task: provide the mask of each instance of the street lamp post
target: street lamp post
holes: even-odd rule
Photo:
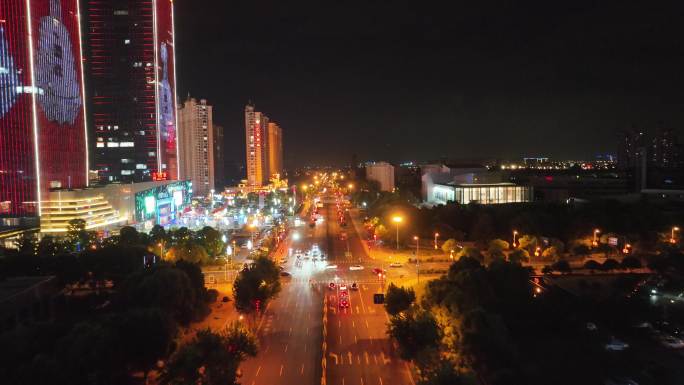
[[[162,241],[158,243],[158,245],[160,248],[160,258],[164,259],[164,242]]]
[[[419,259],[418,257],[419,243],[419,238],[418,236],[414,236],[414,240],[416,241],[416,265],[417,279],[417,283],[421,282],[420,281]]]
[[[594,229],[593,233],[593,237],[592,246],[596,247],[597,245],[598,247],[598,240],[597,236],[600,232],[600,230],[598,229]]]
[[[398,251],[399,247],[399,225],[403,220],[403,218],[399,216],[395,216],[391,219],[395,222],[396,226],[396,248]]]
[[[435,232],[434,237],[434,249],[437,250],[438,248],[437,240],[439,236],[439,233]]]
[[[518,234],[517,230],[514,230],[513,233],[513,240],[512,245],[515,249],[516,245],[516,241],[517,235]]]
[[[670,243],[674,244],[675,242],[676,244],[675,233],[676,232],[680,230],[679,227],[675,226],[671,228],[671,234]]]

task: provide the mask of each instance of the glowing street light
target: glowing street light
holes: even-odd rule
[[[439,236],[439,233],[435,232],[434,237],[434,249],[436,250],[438,249],[437,240]]]
[[[538,257],[541,255],[541,247],[537,246],[535,249],[534,254],[537,258]]]
[[[629,254],[631,250],[632,245],[628,243],[626,244],[625,244],[622,250],[623,254]]]
[[[398,251],[399,247],[399,225],[403,220],[403,218],[399,216],[395,216],[391,219],[395,222],[396,226],[396,248]]]
[[[517,230],[514,230],[513,233],[513,238],[512,247],[516,248],[514,247],[518,246],[516,244],[516,239],[518,234]]]
[[[679,231],[680,230],[679,227],[675,226],[671,228],[671,234],[670,243],[675,244],[676,242],[675,236],[675,232]]]
[[[596,247],[597,245],[598,247],[598,240],[597,236],[600,232],[600,230],[598,229],[594,229],[593,233],[593,237],[592,246]]]

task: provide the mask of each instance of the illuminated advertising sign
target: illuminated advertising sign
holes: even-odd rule
[[[9,215],[28,215],[39,214],[40,208],[39,202],[46,195],[50,187],[84,187],[87,183],[87,163],[86,132],[81,53],[81,39],[79,25],[77,0],[1,0],[0,5],[0,171],[0,202],[7,202]]]
[[[158,147],[160,171],[168,172],[169,179],[173,180],[178,179],[178,151],[175,83],[175,49],[173,3],[169,0],[154,0],[156,26],[154,28],[157,71],[156,75],[157,79],[157,107]]]
[[[145,223],[165,225],[173,222],[189,202],[192,194],[190,182],[186,181],[170,183],[139,192],[135,194],[135,220],[139,223]]]

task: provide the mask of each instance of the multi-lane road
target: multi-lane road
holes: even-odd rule
[[[327,257],[327,264],[337,264],[337,269],[325,269],[321,262],[315,264],[310,260],[298,263],[293,255],[289,259],[285,269],[293,275],[283,279],[283,289],[278,298],[271,303],[259,323],[258,334],[260,347],[258,356],[243,363],[241,383],[245,385],[275,385],[280,384],[317,385],[322,383],[340,385],[414,385],[407,364],[398,358],[386,333],[387,316],[382,305],[373,303],[373,294],[384,291],[384,284],[371,270],[376,267],[366,253],[359,237],[350,221],[346,227],[339,227],[334,197],[328,196],[323,199],[324,207],[318,211],[322,216],[314,228],[302,227],[296,230],[300,236],[298,241],[288,239],[288,249],[309,250],[315,243]],[[350,286],[356,281],[359,290],[349,290],[349,308],[339,308],[339,290],[329,290],[329,282]],[[354,271],[348,270],[351,265],[361,265],[365,269]],[[324,302],[327,308],[323,318]],[[346,233],[346,240],[342,236],[342,232]]]

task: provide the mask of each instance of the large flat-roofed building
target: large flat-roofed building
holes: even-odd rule
[[[83,219],[86,223],[86,229],[90,230],[121,226],[128,224],[136,224],[145,229],[149,229],[156,224],[163,225],[168,225],[173,223],[191,201],[192,191],[192,183],[188,181],[155,181],[127,184],[112,184],[81,189],[63,190],[56,190],[49,193],[49,199],[43,202],[45,209],[41,221],[41,233],[59,233],[66,232],[70,219]]]
[[[425,167],[421,177],[424,202],[430,205],[453,202],[461,204],[477,203],[482,204],[496,204],[529,202],[533,200],[533,187],[526,185],[520,185],[507,181],[503,173],[488,171],[486,167],[468,167],[460,168],[441,165],[436,167]]]
[[[454,184],[436,184],[432,189],[432,193],[428,200],[429,203],[436,204],[446,204],[449,202],[455,202],[461,204],[477,203],[482,204],[494,204],[513,203],[528,202],[532,201],[532,188],[528,186],[522,186],[511,183],[477,184]]]
[[[386,162],[376,162],[372,163],[369,163],[365,165],[366,173],[366,179],[370,181],[376,181],[379,185],[381,191],[393,191],[395,187],[395,171],[394,166]]]

